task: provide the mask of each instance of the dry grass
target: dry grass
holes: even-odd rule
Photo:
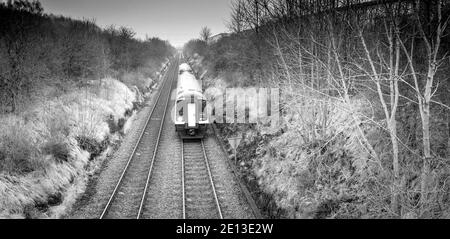
[[[348,105],[338,100],[325,100],[311,94],[306,97],[283,95],[282,102],[288,102],[284,104],[285,113],[281,127],[283,134],[278,131],[273,131],[273,127],[260,125],[257,130],[263,137],[270,139],[265,143],[260,145],[256,151],[257,155],[253,162],[253,169],[262,190],[272,196],[278,208],[282,209],[287,213],[286,217],[295,218],[333,217],[338,206],[342,201],[351,200],[362,196],[361,185],[360,177],[365,174],[369,163],[369,153],[362,143],[360,134],[351,111],[347,110]],[[351,106],[354,112],[361,112],[368,107],[362,101],[354,100]],[[372,126],[366,122],[364,118],[360,118],[363,127],[370,131]],[[350,216],[357,216],[355,213]]]
[[[138,88],[140,92],[145,92],[152,85],[154,81],[149,77],[147,77],[142,73],[138,71],[136,72],[128,72],[124,73],[122,77],[122,81],[130,88],[136,87]]]
[[[89,87],[78,89],[60,97],[45,101],[35,105],[33,109],[18,115],[0,116],[0,217],[49,217],[61,216],[64,210],[60,210],[71,205],[67,202],[74,201],[75,193],[83,190],[87,176],[86,168],[89,162],[90,152],[82,149],[77,139],[81,137],[100,144],[110,137],[110,130],[107,120],[112,118],[116,123],[123,117],[126,111],[132,109],[135,98],[135,94],[121,82],[111,79],[105,79],[100,82],[92,83]],[[47,216],[36,211],[36,207],[44,208],[53,204],[62,204],[59,209],[48,212]]]

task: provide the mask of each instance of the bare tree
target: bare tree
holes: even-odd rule
[[[211,36],[212,36],[211,29],[206,26],[202,28],[200,32],[200,40],[205,41],[203,42],[209,43]]]
[[[229,21],[228,26],[229,30],[236,33],[240,33],[245,28],[245,24],[243,12],[244,3],[242,0],[239,0],[232,2],[231,13],[231,17],[230,15],[231,20]]]
[[[421,207],[423,213],[428,202],[430,165],[432,159],[430,130],[431,126],[430,120],[431,116],[430,106],[433,101],[432,99],[437,91],[439,85],[435,81],[435,75],[445,59],[446,53],[440,53],[441,49],[441,41],[445,31],[449,22],[449,17],[442,19],[442,1],[438,0],[436,4],[426,3],[419,1],[415,3],[416,8],[414,12],[414,16],[415,24],[418,29],[419,35],[425,46],[427,55],[426,60],[427,62],[425,72],[421,72],[416,65],[414,58],[414,48],[417,43],[411,37],[411,46],[409,50],[403,41],[400,41],[403,51],[408,61],[408,63],[414,83],[413,87],[416,93],[420,115],[422,123],[423,145],[423,160],[421,180]],[[424,10],[420,8],[431,9],[431,14],[428,12],[421,14]],[[425,18],[420,16],[425,14]]]
[[[400,95],[399,88],[399,84],[400,78],[399,74],[400,56],[400,47],[397,32],[399,28],[395,9],[400,9],[401,4],[386,6],[386,12],[388,17],[384,19],[384,31],[380,31],[377,40],[381,41],[387,38],[387,44],[377,44],[374,50],[376,54],[371,53],[367,44],[367,40],[364,36],[363,29],[367,23],[357,24],[358,36],[363,47],[364,53],[362,58],[370,67],[367,69],[362,65],[356,62],[355,63],[365,76],[375,83],[378,96],[385,116],[387,128],[389,133],[392,146],[392,155],[393,159],[392,164],[394,178],[393,182],[391,198],[391,205],[392,211],[398,215],[401,215],[401,212],[398,198],[401,185],[399,157],[399,146],[397,130],[397,122],[396,117]],[[384,82],[389,82],[388,90],[384,90]],[[387,101],[385,91],[388,91],[389,98]]]
[[[245,62],[264,63],[264,70],[270,69],[271,79],[261,84],[278,84],[283,91],[287,114],[300,111],[303,107],[309,110],[300,119],[299,127],[306,127],[299,134],[313,140],[321,137],[325,130],[320,131],[308,118],[317,119],[314,115],[332,118],[321,105],[331,102],[336,103],[351,115],[348,122],[366,152],[360,156],[368,162],[366,179],[375,181],[375,186],[367,184],[361,190],[368,190],[368,203],[374,203],[391,217],[422,216],[434,205],[441,203],[439,198],[448,197],[448,189],[443,179],[443,171],[448,171],[448,166],[438,159],[448,157],[449,133],[435,136],[434,132],[450,129],[448,98],[449,87],[446,83],[450,61],[446,51],[449,46],[444,39],[448,39],[448,19],[449,5],[446,1],[396,0],[383,1],[367,0],[324,1],[298,0],[234,0],[229,28],[241,39],[224,44],[243,44],[244,40],[252,43],[251,54],[233,52],[237,56],[250,58]],[[258,69],[257,64],[247,64],[253,67],[247,71]],[[275,57],[267,59],[267,51]],[[246,81],[256,84],[252,77]],[[328,120],[323,120],[324,130]],[[305,102],[297,102],[298,98]]]

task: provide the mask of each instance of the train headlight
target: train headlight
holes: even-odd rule
[[[184,120],[182,116],[178,116],[177,119],[178,122],[182,122]]]

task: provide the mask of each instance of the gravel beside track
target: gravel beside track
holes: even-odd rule
[[[149,184],[147,196],[142,215],[141,218],[155,219],[159,218],[168,219],[182,218],[182,200],[181,165],[181,141],[175,131],[173,123],[170,116],[167,115],[163,129],[158,150],[155,161],[153,174]],[[171,109],[174,104],[173,100],[168,108]],[[170,114],[171,110],[168,110],[166,114]]]
[[[243,193],[231,170],[232,170],[226,161],[229,160],[227,156],[220,147],[219,143],[214,135],[210,134],[203,140],[207,156],[209,160],[211,172],[214,176],[215,185],[218,197],[222,210],[223,218],[228,219],[252,219],[256,218]]]

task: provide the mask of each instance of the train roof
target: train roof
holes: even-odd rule
[[[180,100],[189,99],[192,95],[199,99],[202,99],[206,100],[206,98],[201,92],[193,91],[189,91],[187,92],[181,92],[181,93],[177,95],[176,99],[177,101]]]
[[[199,92],[197,93],[202,94],[202,90],[200,81],[197,80],[194,75],[188,72],[184,72],[178,76],[177,93],[177,97],[180,95],[184,95],[189,94],[195,92]]]
[[[179,71],[191,71],[192,69],[189,64],[186,63],[182,63],[179,67]]]

